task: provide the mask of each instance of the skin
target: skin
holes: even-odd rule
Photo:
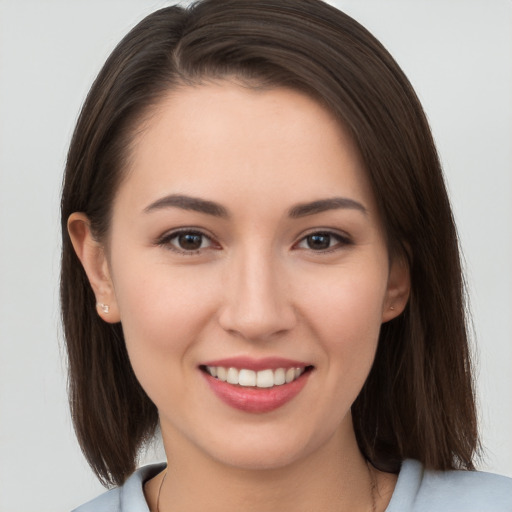
[[[104,246],[92,237],[86,215],[77,212],[69,218],[69,230],[77,253],[87,273],[98,302],[110,304],[110,312],[97,311],[107,322],[122,322],[129,356],[139,381],[159,410],[162,434],[169,465],[160,500],[160,511],[239,510],[354,511],[371,509],[371,481],[377,482],[377,510],[384,509],[392,492],[396,477],[368,469],[355,440],[350,409],[370,370],[376,350],[380,325],[404,311],[410,287],[407,266],[400,260],[390,261],[376,203],[357,150],[345,130],[317,103],[301,93],[286,89],[256,91],[228,81],[178,89],[165,98],[140,128],[131,152],[130,166],[114,200],[111,230]],[[198,366],[206,361],[235,356],[292,358],[315,366],[304,389],[288,403],[270,413],[253,414],[231,408],[212,394]],[[158,206],[158,200],[174,193],[219,203],[229,215],[222,217],[173,206]],[[293,218],[288,213],[298,205],[335,197],[347,198],[355,203]],[[198,252],[184,249],[174,231],[182,228],[204,233]],[[156,498],[163,474],[146,483],[145,492],[151,510],[156,510]],[[311,233],[320,233],[325,248],[311,244]]]

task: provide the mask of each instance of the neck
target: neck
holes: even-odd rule
[[[379,482],[368,467],[358,448],[354,437],[347,443],[346,435],[339,434],[330,439],[318,450],[299,461],[294,461],[282,467],[269,469],[241,469],[207,458],[201,453],[182,444],[170,446],[166,442],[166,452],[170,454],[166,480],[160,495],[160,512],[175,510],[192,512],[208,510],[212,512],[227,512],[243,510],[248,512],[293,510],[297,512],[319,510],[323,512],[360,511],[370,511],[373,507],[373,502],[378,490],[372,495],[372,486]],[[154,481],[153,490],[157,491],[163,475]],[[153,499],[147,499],[156,512],[154,492]]]

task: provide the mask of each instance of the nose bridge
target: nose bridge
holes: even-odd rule
[[[293,327],[295,320],[295,314],[287,290],[286,275],[278,258],[268,244],[255,244],[259,247],[251,246],[240,249],[231,262],[227,283],[224,306],[221,317],[221,323],[224,329],[238,334],[248,339],[266,339],[278,333],[286,331]]]

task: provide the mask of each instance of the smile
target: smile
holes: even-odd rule
[[[296,361],[278,358],[271,358],[256,360],[248,358],[232,358],[223,360],[212,361],[199,366],[202,374],[211,390],[221,401],[232,408],[248,413],[267,413],[282,407],[298,395],[305,386],[314,370],[314,366]]]
[[[243,368],[239,369],[232,367],[212,366],[203,367],[208,374],[217,379],[223,382],[244,387],[269,388],[291,383],[300,377],[309,367],[295,367],[271,369],[265,369],[257,371]]]

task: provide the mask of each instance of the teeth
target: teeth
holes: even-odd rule
[[[227,372],[227,382],[230,384],[238,384],[239,382],[239,372],[237,369],[233,368],[229,368]]]
[[[216,367],[217,378],[222,381],[225,382],[227,379],[227,370],[223,367]]]
[[[257,379],[256,386],[262,388],[268,388],[273,387],[274,383],[274,373],[272,370],[268,369],[268,370],[257,371]]]
[[[270,388],[274,386],[279,386],[294,381],[304,373],[305,368],[279,368],[275,370],[269,369],[259,371],[255,371],[247,369],[237,369],[232,367],[228,368],[223,367],[207,366],[206,369],[209,374],[224,382],[235,385],[239,385],[245,387],[249,387]]]
[[[286,380],[285,379],[285,370],[282,368],[280,368],[274,371],[274,384],[276,385],[280,385],[285,384]]]
[[[239,385],[244,386],[256,386],[257,381],[257,377],[256,372],[251,370],[245,369],[241,369],[239,372]]]
[[[285,382],[288,383],[292,382],[295,378],[295,369],[293,368],[288,368],[290,369],[286,370],[285,378]]]

